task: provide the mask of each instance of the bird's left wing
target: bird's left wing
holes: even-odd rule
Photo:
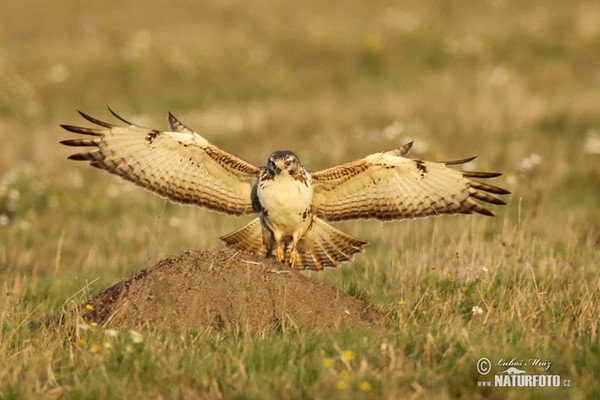
[[[313,211],[317,216],[330,221],[339,221],[357,219],[376,219],[385,221],[425,217],[444,214],[470,214],[474,212],[491,216],[491,212],[475,200],[479,200],[489,203],[503,205],[503,201],[489,194],[509,194],[507,190],[470,179],[471,178],[491,178],[501,175],[496,173],[459,171],[448,166],[464,163],[474,158],[449,162],[433,162],[409,159],[404,157],[410,148],[410,143],[397,149],[375,154],[331,168],[311,173],[314,192],[313,203]]]
[[[241,159],[211,144],[200,135],[186,127],[169,113],[169,125],[172,131],[161,131],[139,127],[126,121],[110,111],[113,115],[128,125],[124,127],[103,122],[79,112],[85,119],[99,126],[98,128],[87,128],[68,125],[60,125],[65,129],[72,132],[89,136],[88,138],[64,140],[60,143],[68,146],[89,147],[87,151],[71,155],[70,159],[88,161],[91,166],[102,169],[132,182],[174,202],[197,205],[215,211],[233,215],[253,214],[252,192],[257,181],[260,168]]]

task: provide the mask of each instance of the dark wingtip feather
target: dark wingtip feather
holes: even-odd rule
[[[120,116],[114,111],[111,109],[109,105],[106,105],[106,106],[109,111],[114,117],[128,125],[133,126],[135,126],[136,125],[126,120]]]
[[[391,155],[399,157],[404,157],[408,154],[411,149],[414,142],[415,141],[411,141],[399,147],[383,152],[383,154]]]
[[[480,209],[475,209],[474,211],[482,215],[488,216],[491,217],[495,217],[494,213],[483,207]]]
[[[470,194],[470,196],[489,203],[497,205],[506,205],[506,203],[502,200],[488,194],[482,191],[473,190]]]
[[[93,123],[104,127],[110,129],[114,127],[112,124],[102,121],[99,120],[90,116],[79,110],[78,109],[78,113],[85,119]]]
[[[70,125],[64,124],[59,125],[64,129],[71,132],[81,134],[97,136],[102,136],[103,134],[102,132],[97,129],[91,128],[87,128]]]
[[[183,133],[192,133],[193,135],[194,131],[193,130],[189,128],[175,117],[171,112],[168,112],[168,121],[169,127],[171,131]]]
[[[93,158],[89,156],[89,153],[76,153],[78,154],[74,154],[67,157],[67,159],[78,161],[86,161],[93,160]]]
[[[402,152],[401,155],[403,157],[407,155],[410,151],[411,150],[414,143],[414,140],[411,140],[411,141],[402,146],[401,147]]]
[[[168,114],[168,118],[167,118],[169,126],[171,127],[171,126],[176,124],[180,122],[178,120],[169,110]]]
[[[91,140],[74,139],[71,139],[67,140],[63,140],[58,143],[68,146],[77,147],[94,146],[95,144],[91,142]]]
[[[498,177],[502,175],[502,173],[492,172],[483,172],[467,171],[463,171],[463,176],[467,177],[480,178],[491,178]]]
[[[463,164],[471,161],[477,158],[479,156],[474,156],[472,157],[471,157],[463,159],[450,161],[445,161],[441,163],[444,163],[446,165],[454,165]]]
[[[492,185],[476,181],[470,181],[470,186],[479,190],[485,191],[491,193],[501,195],[511,194],[511,192],[505,189]]]

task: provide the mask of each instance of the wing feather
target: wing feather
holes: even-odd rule
[[[479,200],[487,203],[501,205],[506,203],[490,194],[504,195],[511,193],[499,187],[476,181],[469,178],[490,178],[502,175],[497,173],[461,171],[448,167],[470,161],[474,158],[445,162],[433,162],[409,159],[404,157],[412,142],[395,150],[375,154],[331,168],[311,173],[314,191],[313,204],[314,213],[319,217],[329,221],[339,221],[357,219],[376,219],[385,221],[418,218],[446,214],[466,214],[477,213],[492,216],[492,212],[474,200]]]
[[[178,203],[195,205],[232,215],[239,215],[255,213],[252,206],[252,191],[258,179],[260,168],[241,159],[211,144],[197,133],[189,129],[169,113],[169,123],[172,131],[159,131],[134,125],[119,116],[109,108],[110,113],[129,126],[123,127],[101,121],[81,112],[82,117],[100,127],[88,128],[69,125],[61,125],[65,130],[89,136],[85,138],[63,140],[62,144],[75,147],[88,147],[87,151],[73,154],[67,158],[74,160],[88,161],[91,166],[107,171],[170,200]]]

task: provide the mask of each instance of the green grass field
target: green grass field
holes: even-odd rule
[[[0,399],[231,398],[241,399],[558,398],[600,398],[600,3],[590,0],[367,2],[294,2],[257,1],[131,2],[5,2],[0,8]],[[343,290],[388,313],[393,325],[387,331],[354,329],[313,331],[302,327],[259,334],[225,334],[201,330],[118,332],[73,323],[57,328],[49,321],[130,274],[188,249],[221,247],[217,237],[239,227],[245,221],[192,208],[173,205],[104,173],[65,159],[70,151],[57,143],[68,136],[57,124],[80,124],[76,109],[107,119],[106,103],[126,118],[150,127],[165,128],[168,110],[209,140],[261,166],[273,150],[294,150],[307,168],[315,170],[415,140],[413,158],[444,160],[480,155],[470,167],[506,173],[493,182],[512,191],[507,207],[494,207],[497,217],[463,216],[382,224],[374,221],[344,224],[343,229],[371,242],[365,254],[340,269],[311,275]],[[482,387],[476,363],[484,357],[492,361],[537,359],[552,363],[548,369],[530,365],[517,367],[531,374],[560,375],[561,387],[512,388]]]

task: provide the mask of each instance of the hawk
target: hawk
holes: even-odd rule
[[[471,178],[495,178],[501,173],[462,171],[450,167],[470,161],[476,157],[447,162],[433,162],[406,158],[413,142],[391,150],[377,153],[327,169],[311,172],[305,169],[296,155],[289,151],[276,151],[270,155],[264,168],[254,165],[214,145],[176,119],[172,114],[168,114],[169,132],[143,128],[125,120],[108,108],[110,112],[127,126],[119,126],[101,121],[80,112],[81,116],[98,127],[90,128],[67,125],[60,125],[65,129],[88,137],[61,141],[63,145],[88,148],[83,152],[70,155],[69,159],[87,161],[91,166],[105,170],[174,202],[198,206],[234,216],[258,214],[256,218],[241,228],[220,238],[228,246],[265,256],[272,256],[296,269],[321,270],[325,267],[334,268],[345,262],[352,261],[356,253],[363,252],[367,242],[342,232],[327,223],[360,219],[375,219],[383,221],[420,218],[445,214],[468,214],[477,213],[489,216],[494,215],[476,200],[501,206],[506,203],[493,195],[510,194],[507,190]]]

